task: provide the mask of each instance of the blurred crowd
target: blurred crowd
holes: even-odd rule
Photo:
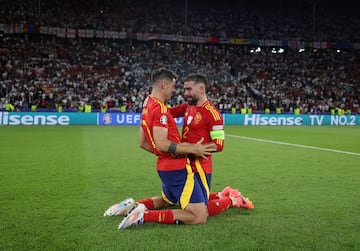
[[[272,111],[279,107],[284,112],[290,112],[299,107],[302,113],[327,113],[333,108],[341,108],[359,114],[360,90],[360,50],[344,50],[338,51],[333,49],[315,50],[309,49],[302,51],[287,49],[282,53],[275,53],[271,47],[264,47],[252,53],[250,46],[181,43],[177,42],[98,39],[68,39],[42,35],[19,35],[0,37],[0,108],[5,108],[6,103],[12,103],[17,111],[29,110],[34,104],[39,109],[51,111],[60,106],[66,111],[76,111],[80,105],[90,104],[96,110],[106,106],[108,111],[116,111],[125,106],[127,112],[140,112],[143,99],[151,92],[150,74],[153,69],[159,67],[168,67],[179,74],[178,89],[169,105],[174,105],[183,102],[181,79],[191,73],[198,72],[206,74],[209,79],[208,98],[223,112],[230,112],[233,106],[238,111],[242,108],[252,108],[253,112],[264,111],[267,107]],[[156,5],[157,1],[139,6],[134,6],[131,1],[25,1],[14,0],[11,5],[1,9],[0,23],[31,23],[41,25],[120,30],[131,32],[151,32],[173,34],[185,34],[219,36],[271,38],[277,39],[317,37],[324,40],[356,42],[360,41],[358,33],[360,22],[350,15],[329,20],[330,16],[326,16],[317,23],[322,29],[314,34],[311,28],[311,19],[283,13],[275,16],[273,12],[264,16],[245,10],[198,9],[190,10],[185,24],[183,13],[173,6],[165,4]]]
[[[151,1],[139,0],[80,0],[76,1],[62,0],[50,0],[46,1],[36,0],[23,1],[19,0],[1,0],[3,3],[0,12],[0,23],[13,24],[19,23],[45,26],[120,31],[136,33],[182,34],[187,35],[217,37],[235,37],[251,39],[276,39],[280,40],[293,39],[301,39],[315,41],[360,42],[360,18],[355,7],[343,0],[340,8],[329,4],[333,1],[318,1],[314,9],[311,1],[282,1],[278,0],[266,1],[255,0],[253,7],[247,7],[248,2],[240,1],[229,1],[225,0],[211,4],[207,1],[187,0],[174,0],[170,1],[158,0]]]

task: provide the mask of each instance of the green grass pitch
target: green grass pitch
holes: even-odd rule
[[[360,250],[360,127],[273,127],[227,126],[224,152],[214,155],[213,191],[218,191],[227,185],[237,188],[254,202],[254,211],[232,208],[220,215],[209,218],[207,224],[194,226],[182,225],[163,225],[152,223],[117,231],[121,217],[103,217],[104,211],[111,205],[130,196],[137,199],[160,194],[160,182],[155,169],[155,156],[138,148],[138,127],[54,126],[33,127],[20,126],[16,127],[0,127],[0,250]]]

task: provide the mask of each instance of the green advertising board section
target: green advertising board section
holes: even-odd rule
[[[9,125],[60,125],[64,126],[71,125],[115,125],[119,126],[126,125],[140,125],[141,117],[141,113],[91,113],[69,112],[0,112],[0,125],[6,126]],[[277,114],[223,114],[225,125],[259,126],[276,126],[280,125],[293,126],[329,126],[356,126],[360,125],[360,115],[299,115]],[[181,125],[184,120],[176,120],[177,124]]]

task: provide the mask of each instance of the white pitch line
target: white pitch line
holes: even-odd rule
[[[360,156],[360,153],[344,151],[334,149],[324,148],[319,147],[311,146],[296,144],[289,143],[277,141],[269,140],[254,138],[243,136],[234,135],[226,134],[226,136],[231,137],[244,139],[262,142],[264,142],[276,144],[292,146],[296,147],[312,149],[324,151],[340,153],[344,154]]]

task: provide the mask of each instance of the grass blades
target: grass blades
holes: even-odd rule
[[[116,227],[123,217],[103,218],[103,212],[111,205],[130,196],[137,199],[160,194],[160,182],[155,169],[156,157],[138,148],[138,127],[52,126],[32,127],[0,127],[0,221],[0,250],[195,250],[360,250],[360,218],[360,168],[360,127],[285,127],[227,126],[224,152],[214,155],[213,191],[220,190],[227,185],[237,188],[254,202],[255,210],[249,211],[242,209],[232,208],[220,215],[210,218],[205,225],[188,226],[163,225],[151,223],[119,231]],[[297,145],[318,147],[323,149],[304,148]],[[340,150],[344,152],[334,152],[326,149]],[[291,143],[286,145],[275,142]],[[253,138],[267,141],[257,141]]]

